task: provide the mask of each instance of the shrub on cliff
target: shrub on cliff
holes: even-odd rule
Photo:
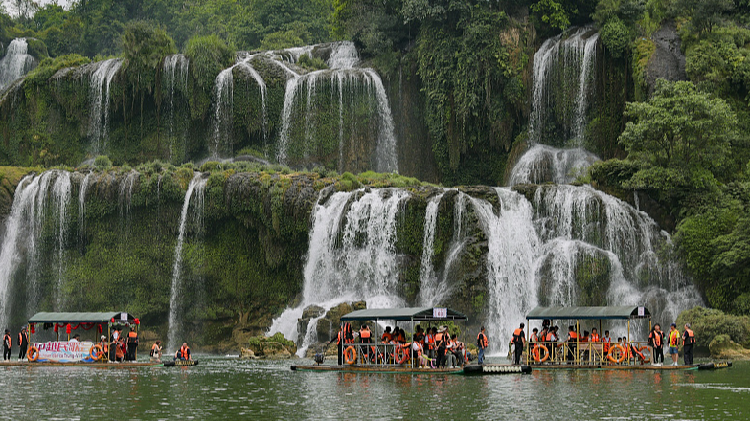
[[[235,59],[235,50],[233,46],[227,44],[215,34],[206,36],[197,36],[190,39],[187,44],[186,55],[190,60],[190,71],[194,85],[193,94],[190,98],[192,117],[201,117],[209,109],[211,98],[211,94],[216,76],[224,69],[232,65]]]
[[[174,54],[176,50],[174,42],[164,29],[146,21],[131,21],[126,27],[121,39],[123,53],[125,60],[123,72],[128,78],[131,85],[138,91],[146,90],[150,92],[153,88],[155,81],[156,70],[166,55]]]

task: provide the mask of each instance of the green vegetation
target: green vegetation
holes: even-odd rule
[[[732,341],[741,344],[750,345],[750,318],[746,316],[734,316],[726,314],[720,310],[698,307],[682,312],[676,322],[681,333],[685,324],[690,323],[696,337],[696,346],[700,349],[706,350],[715,337],[722,335],[728,335]]]

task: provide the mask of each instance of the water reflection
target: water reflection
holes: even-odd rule
[[[573,419],[701,419],[750,418],[750,400],[745,397],[750,391],[750,364],[740,364],[730,369],[713,372],[681,371],[664,372],[597,370],[536,371],[531,375],[507,375],[466,377],[459,375],[418,375],[291,372],[288,363],[270,363],[212,358],[195,368],[145,368],[109,369],[36,367],[0,368],[0,387],[7,392],[2,399],[7,417],[18,419],[109,419],[114,401],[119,412],[141,419],[215,419],[219,418],[316,419],[364,418],[371,419],[427,419],[459,417],[466,419],[493,420],[507,416],[527,420],[564,418]]]

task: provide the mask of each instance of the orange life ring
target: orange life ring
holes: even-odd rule
[[[624,360],[626,355],[626,351],[624,347],[621,345],[617,344],[612,346],[611,346],[607,355],[608,360],[614,363],[620,363]],[[618,350],[620,354],[620,358],[615,358],[614,359],[613,354],[615,350]]]
[[[650,352],[650,348],[647,346],[643,346],[639,348],[638,348],[637,352],[638,356],[642,359],[643,363],[649,363],[650,361],[650,354],[648,357],[643,354],[644,349],[645,350]]]
[[[104,354],[102,346],[100,344],[96,344],[90,349],[90,353],[89,356],[92,360],[96,361],[102,359],[103,359]],[[99,350],[96,354],[93,352],[97,350],[98,349]]]
[[[396,359],[398,364],[403,364],[407,361],[409,357],[409,353],[408,344],[407,345],[399,346],[396,350]]]
[[[353,365],[356,361],[356,353],[357,355],[355,348],[352,346],[348,346],[344,351],[344,358],[346,363],[350,365]]]
[[[33,362],[37,360],[39,355],[39,352],[37,348],[33,346],[31,346],[28,351],[27,357],[30,362]]]
[[[536,344],[533,348],[532,352],[534,360],[534,361],[538,363],[547,361],[549,357],[549,352],[546,346],[540,345],[541,344]],[[540,350],[543,350],[543,357],[540,357]]]

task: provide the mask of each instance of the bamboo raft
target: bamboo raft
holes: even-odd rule
[[[164,365],[164,363],[158,362],[139,362],[107,363],[63,362],[35,362],[21,361],[19,362],[0,362],[0,367],[81,367],[115,369],[123,368],[146,367],[160,367]]]
[[[325,365],[291,366],[291,371],[339,372],[362,373],[394,373],[417,374],[465,374],[469,375],[494,374],[528,374],[532,372],[532,367],[528,366],[498,365],[491,364],[481,366],[477,365],[468,365],[463,367],[447,368],[429,368],[382,366],[361,366],[353,365],[349,366]]]

